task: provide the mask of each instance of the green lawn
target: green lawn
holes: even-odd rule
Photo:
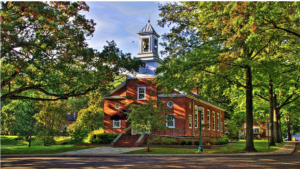
[[[30,146],[32,147],[24,146],[18,146],[12,145],[14,146],[8,145],[1,145],[1,154],[49,154],[62,153],[62,152],[78,150],[90,148],[91,147],[82,146],[64,145],[52,145],[48,147],[42,146]]]
[[[76,146],[76,147],[71,144],[65,145],[58,145],[65,142],[69,142],[70,141],[70,137],[55,137],[56,143],[56,145],[52,145],[48,147],[45,147],[43,141],[36,139],[32,142],[32,146],[28,148],[28,142],[24,140],[16,140],[14,139],[18,137],[16,136],[1,136],[1,154],[49,154],[62,153],[62,152],[78,150],[90,148],[91,147],[83,146]]]
[[[146,149],[134,151],[132,152],[128,152],[125,154],[197,154],[197,149],[174,148],[151,148],[151,145],[150,147],[150,152],[147,152]],[[227,145],[219,148],[217,149],[204,149],[204,152],[201,154],[218,154],[237,153],[241,153],[245,152],[243,150],[245,147],[245,141],[242,140],[237,143],[231,145]],[[268,144],[267,140],[255,140],[254,142],[256,150],[259,152],[263,152],[274,151],[278,149],[286,143],[276,143],[276,147],[270,147],[270,150],[268,150]]]

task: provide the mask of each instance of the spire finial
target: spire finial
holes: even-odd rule
[[[150,23],[150,21],[151,15],[149,13],[149,18],[148,23]]]

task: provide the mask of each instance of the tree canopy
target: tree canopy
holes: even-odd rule
[[[13,2],[7,1],[1,3],[1,56],[1,96],[2,100],[11,99],[26,99],[46,101],[64,99],[75,96],[83,95],[95,89],[106,89],[110,87],[115,76],[122,71],[137,71],[142,62],[135,58],[131,58],[131,54],[123,52],[116,47],[116,43],[112,41],[100,52],[89,47],[86,39],[92,37],[95,30],[96,23],[91,19],[85,18],[80,11],[88,11],[89,9],[85,2]]]

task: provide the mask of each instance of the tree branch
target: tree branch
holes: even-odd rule
[[[1,90],[13,80],[19,73],[19,71],[15,71],[9,78],[2,81],[1,84]]]

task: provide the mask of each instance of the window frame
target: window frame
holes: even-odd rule
[[[121,104],[119,103],[115,103],[114,107],[116,108],[114,109],[119,109],[121,106]],[[119,108],[117,108],[117,104],[119,105]]]
[[[146,87],[138,87],[137,90],[137,100],[146,100]],[[140,99],[139,97],[140,93],[139,89],[142,88],[144,88],[144,99]]]
[[[198,117],[199,119],[199,114],[197,105],[195,105],[194,108],[194,128],[198,128],[198,124],[199,122]],[[197,113],[197,118],[196,116]]]
[[[173,120],[172,121],[173,121],[173,126],[170,126],[168,125],[168,121],[166,122],[166,127],[168,127],[168,128],[175,128],[175,117],[174,117],[174,114],[169,114],[169,115],[167,115],[167,118],[170,118],[168,116],[172,115],[173,117],[172,116]],[[168,120],[168,119],[167,119]]]
[[[216,125],[215,120],[215,112],[213,111],[212,117],[213,115],[212,119],[213,117],[213,131],[215,131],[215,123]]]
[[[192,128],[192,116],[193,115],[189,114],[189,128]]]
[[[167,105],[168,108],[173,108],[174,106],[174,102],[172,101],[171,100],[167,102]],[[169,106],[168,104],[171,103],[172,102],[172,106]]]
[[[207,127],[208,125],[207,130],[210,130],[210,110],[208,108],[207,113],[207,125],[208,123]]]
[[[220,131],[220,117],[218,112],[217,115],[217,131]]]
[[[121,120],[113,120],[113,128],[121,128]],[[119,122],[119,126],[117,127],[115,127],[115,122]]]

